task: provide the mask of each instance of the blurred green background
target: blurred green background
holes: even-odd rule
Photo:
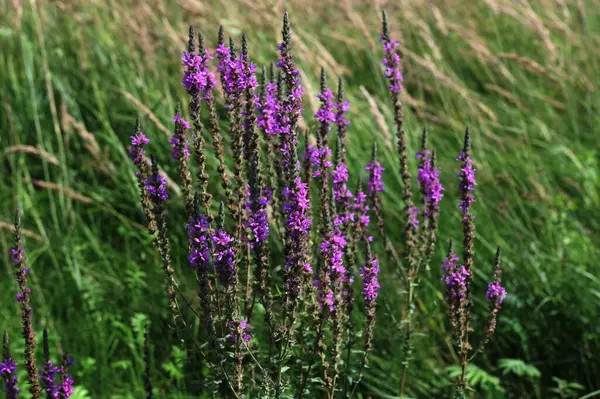
[[[455,173],[465,125],[474,133],[474,161],[479,182],[476,207],[476,327],[485,325],[484,289],[491,276],[491,263],[496,245],[504,247],[504,282],[509,292],[500,315],[496,336],[468,371],[476,398],[591,398],[600,391],[600,189],[599,169],[600,99],[600,8],[596,0],[376,1],[225,1],[38,1],[0,0],[0,266],[0,326],[12,333],[15,353],[20,347],[16,286],[8,259],[13,208],[23,208],[37,329],[49,327],[56,355],[68,351],[78,362],[73,369],[79,387],[74,397],[142,398],[143,394],[142,326],[150,319],[156,386],[174,398],[182,384],[181,353],[162,338],[169,320],[157,257],[144,230],[133,169],[126,152],[135,116],[140,114],[153,151],[169,175],[176,178],[176,166],[169,158],[170,119],[177,100],[185,101],[179,57],[185,46],[189,23],[205,34],[208,48],[214,48],[219,23],[235,40],[248,33],[253,60],[260,66],[275,60],[282,12],[289,9],[293,26],[294,50],[303,72],[306,116],[315,112],[318,69],[327,67],[333,85],[337,74],[347,82],[351,123],[348,141],[350,165],[355,177],[367,161],[372,141],[379,141],[387,188],[384,202],[389,238],[399,237],[401,204],[397,157],[394,148],[392,117],[380,63],[379,18],[382,8],[389,12],[393,35],[402,45],[406,90],[403,94],[411,154],[416,151],[422,127],[427,126],[441,166],[446,195],[442,203],[440,243],[431,272],[424,274],[419,292],[415,358],[409,374],[408,394],[417,398],[440,398],[450,392],[455,369],[440,283],[439,266],[447,239],[461,236]],[[372,397],[394,397],[400,384],[402,308],[405,298],[401,282],[393,278],[392,265],[385,265],[373,357],[361,392]],[[185,290],[194,290],[185,262],[183,207],[180,197],[169,203],[177,272]],[[209,155],[211,175],[215,176],[214,155]],[[210,182],[215,193],[220,181]]]

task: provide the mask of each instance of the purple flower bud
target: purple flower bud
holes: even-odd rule
[[[446,296],[450,298],[462,298],[466,297],[467,283],[467,278],[471,275],[464,266],[458,263],[459,259],[456,254],[452,253],[443,260],[441,269],[443,273],[442,280],[446,285]]]
[[[368,187],[368,191],[369,195],[373,197],[378,193],[384,191],[385,189],[384,183],[382,181],[382,173],[384,169],[378,161],[371,161],[365,168],[366,171],[370,172],[369,176]]]
[[[499,282],[493,282],[488,285],[488,287],[485,298],[487,301],[494,302],[498,301],[498,305],[502,303],[505,296],[506,296],[507,292],[505,288],[501,286]]]
[[[409,215],[409,221],[411,225],[412,225],[414,229],[417,229],[419,225],[418,215],[420,214],[420,210],[416,207],[413,206],[408,209]]]
[[[168,199],[167,183],[165,178],[158,173],[152,174],[144,184],[146,188],[148,195],[153,202],[157,205],[161,204]]]
[[[214,59],[206,49],[203,55],[193,53],[191,54],[184,52],[182,59],[182,66],[186,67],[182,81],[182,84],[186,91],[191,95],[199,95],[201,99],[209,99],[212,95],[212,91],[216,83],[214,74],[208,69],[207,64],[209,60]]]
[[[334,113],[335,105],[331,100],[335,97],[334,96],[330,88],[326,88],[324,91],[316,95],[317,98],[321,100],[321,104],[318,110],[314,117],[324,124],[329,124],[336,121],[336,114]]]
[[[209,236],[210,224],[204,215],[200,214],[197,218],[192,219],[187,225],[188,241],[191,246],[191,252],[188,258],[191,268],[195,269],[200,266],[206,265],[210,260],[210,241]]]
[[[4,381],[4,390],[7,398],[17,398],[18,392],[20,390],[17,386],[18,381],[16,373],[17,364],[12,358],[8,358],[3,360],[0,364],[0,375]]]
[[[247,220],[245,225],[251,234],[248,241],[255,242],[263,242],[267,240],[269,235],[269,227],[267,211],[267,207],[272,198],[272,194],[270,190],[265,188],[263,190],[263,195],[256,201],[251,200],[249,195],[245,208],[246,208]]]
[[[279,123],[279,114],[281,111],[281,106],[277,99],[277,83],[270,82],[266,84],[264,104],[260,100],[257,104],[258,115],[257,120],[257,125],[262,128],[267,135],[275,135],[281,132],[281,127]]]
[[[172,147],[172,151],[171,155],[173,159],[178,159],[184,156],[188,159],[190,157],[189,144],[187,137],[185,137],[185,131],[190,128],[190,124],[177,112],[172,119],[176,126],[175,133],[169,141]]]
[[[439,210],[439,203],[443,196],[444,188],[440,182],[439,178],[440,172],[440,168],[433,168],[433,164],[431,155],[431,151],[427,150],[424,153],[418,152],[416,157],[422,161],[421,166],[418,170],[418,174],[417,178],[418,184],[422,186],[423,191],[425,198],[425,216],[430,217],[433,212]]]
[[[217,229],[211,234],[210,238],[212,243],[212,254],[213,264],[220,281],[225,286],[229,286],[234,283],[237,271],[236,268],[235,255],[236,257],[235,247],[233,244],[234,238],[224,230]]]
[[[403,81],[403,76],[401,70],[401,61],[396,49],[400,44],[394,40],[388,41],[384,40],[383,46],[384,50],[384,58],[382,62],[385,68],[384,74],[385,78],[389,80],[389,90],[394,93],[399,92],[403,87],[402,83]]]
[[[380,287],[378,279],[378,275],[380,270],[377,259],[373,259],[361,268],[360,274],[363,278],[363,294],[365,302],[366,309],[373,309],[376,305],[376,301]]]
[[[334,104],[335,116],[335,124],[339,127],[337,128],[347,126],[351,123],[349,121],[347,118],[346,113],[349,109],[350,108],[349,103],[348,101],[344,101],[341,103],[336,103]]]
[[[249,324],[243,319],[238,322],[232,321],[227,322],[227,327],[232,331],[229,335],[233,341],[237,342],[239,338],[246,342],[250,341],[252,337],[249,331]]]
[[[475,189],[477,183],[475,179],[475,173],[476,171],[473,167],[471,158],[468,153],[461,152],[459,156],[455,159],[462,162],[461,172],[456,175],[460,178],[459,189],[462,194],[462,197],[460,203],[460,208],[465,216],[470,210],[470,206],[475,200],[474,196],[472,193]]]
[[[137,167],[144,161],[145,151],[142,147],[150,141],[141,131],[137,131],[133,136],[130,136],[131,140],[131,147],[129,151],[129,155],[132,160]]]

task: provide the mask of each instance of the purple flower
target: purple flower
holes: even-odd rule
[[[370,222],[370,218],[368,215],[370,208],[367,202],[367,195],[363,191],[359,191],[356,195],[354,199],[353,208],[356,219],[357,217],[359,227],[363,230],[366,231],[368,227]]]
[[[336,103],[334,104],[335,116],[335,124],[339,127],[344,127],[349,125],[350,123],[348,119],[347,118],[346,113],[349,109],[349,103],[348,101],[344,101],[341,103]]]
[[[344,249],[346,245],[346,241],[345,237],[339,228],[335,228],[332,234],[324,236],[320,247],[326,266],[325,274],[330,277],[331,285],[327,287],[322,288],[326,291],[320,293],[321,305],[326,304],[328,305],[331,312],[335,311],[334,300],[334,287],[346,277],[346,269],[344,265]]]
[[[49,359],[43,366],[41,371],[39,373],[42,385],[47,394],[54,399],[65,399],[70,397],[74,391],[73,387],[74,383],[73,379],[66,371],[66,366],[59,367],[55,366]],[[57,381],[57,374],[60,379],[61,380]]]
[[[369,196],[373,197],[379,192],[386,190],[384,184],[382,181],[382,173],[384,169],[378,161],[371,161],[364,169],[369,172],[368,190]]]
[[[231,321],[227,322],[227,327],[231,329],[230,337],[237,342],[240,337],[245,342],[249,342],[252,337],[249,331],[248,332],[249,327],[248,323],[243,319],[238,322]]]
[[[53,361],[48,360],[43,366],[41,371],[39,373],[42,385],[44,390],[53,398],[58,398],[58,388],[55,376],[61,370],[51,362]]]
[[[254,88],[258,85],[255,73],[256,65],[246,60],[242,54],[234,58],[231,57],[230,49],[221,43],[215,51],[219,63],[217,70],[220,74],[220,79],[224,92],[229,96],[242,94],[247,88]]]
[[[187,225],[188,242],[191,244],[191,251],[188,257],[189,262],[192,269],[196,269],[197,267],[206,265],[210,260],[210,242],[209,238],[210,224],[204,215],[200,214],[199,216],[191,220]]]
[[[377,259],[371,259],[366,265],[361,268],[360,274],[363,278],[363,294],[365,302],[365,306],[369,309],[373,309],[376,305],[376,301],[380,287],[378,279],[378,275],[380,270]]]
[[[299,237],[303,234],[307,234],[310,228],[312,221],[307,215],[310,204],[308,193],[308,185],[302,181],[300,177],[297,177],[294,182],[293,186],[284,188],[283,193],[285,200],[283,205],[283,209],[286,214],[286,224],[291,233],[292,240]]]
[[[271,189],[266,188],[262,190],[262,194],[257,201],[254,201],[249,198],[246,204],[246,208],[247,220],[245,225],[251,234],[248,241],[255,242],[263,242],[267,240],[269,235],[269,227],[267,211],[267,207],[272,197]]]
[[[24,291],[19,291],[16,296],[15,299],[17,302],[22,302],[25,298],[25,293],[29,294],[31,291],[32,290],[28,287],[26,287]]]
[[[220,281],[225,286],[230,286],[235,281],[236,273],[235,253],[234,238],[224,230],[220,229],[216,229],[210,236],[213,248],[212,249],[212,254],[213,264]]]
[[[418,174],[417,178],[418,184],[422,186],[424,195],[425,209],[425,216],[430,217],[435,210],[436,213],[439,209],[439,203],[443,196],[444,188],[440,182],[439,178],[440,172],[440,168],[433,168],[433,164],[431,155],[431,151],[427,150],[424,153],[418,152],[416,157],[422,161],[421,166],[418,170]]]
[[[442,280],[446,285],[446,295],[450,298],[466,298],[467,282],[467,278],[471,275],[464,266],[458,263],[459,259],[454,253],[450,253],[448,257],[443,260],[441,269],[443,273]]]
[[[498,304],[502,304],[503,300],[507,293],[506,289],[500,285],[500,283],[496,281],[489,284],[488,287],[485,298],[487,301],[494,302],[498,301]]]
[[[459,189],[462,195],[460,203],[460,208],[464,214],[468,214],[471,204],[476,201],[472,193],[475,189],[476,184],[475,175],[476,170],[473,167],[471,157],[466,152],[461,152],[459,156],[455,159],[458,161],[462,161],[462,165],[460,173],[456,175],[460,178]]]
[[[14,264],[19,264],[24,262],[24,251],[21,247],[20,249],[13,248],[12,250],[11,248],[10,259]]]
[[[412,225],[414,229],[417,229],[419,225],[418,215],[420,214],[420,210],[413,206],[408,209],[409,217],[409,221],[411,225]]]
[[[178,125],[180,125],[185,130],[189,129],[190,128],[190,124],[178,113],[177,113],[173,116],[172,121],[174,122]]]
[[[207,66],[208,60],[214,59],[206,49],[203,56],[192,52],[191,54],[184,52],[182,59],[182,66],[186,67],[182,81],[182,84],[186,91],[191,95],[198,95],[202,98],[207,99],[211,97],[213,88],[216,84],[216,80],[214,74],[210,72]]]
[[[320,177],[325,172],[333,165],[331,161],[332,151],[328,146],[325,146],[321,148],[307,148],[307,157],[309,157],[313,167],[313,177]]]
[[[333,190],[334,198],[340,211],[336,216],[334,221],[334,225],[340,227],[354,221],[354,213],[350,212],[351,204],[350,206],[350,201],[353,197],[352,192],[347,187],[347,183],[349,179],[348,167],[341,161],[332,171],[330,175],[333,185]]]
[[[0,364],[0,374],[4,381],[4,391],[6,394],[7,399],[16,399],[18,396],[18,391],[21,389],[17,387],[18,380],[16,375],[17,363],[12,360],[12,358],[8,358],[3,360]]]
[[[137,131],[133,136],[130,136],[131,140],[131,147],[129,151],[129,155],[132,160],[137,167],[144,161],[145,151],[142,147],[150,141],[141,131]]]
[[[189,144],[187,137],[185,137],[185,131],[190,128],[190,124],[177,112],[172,119],[176,126],[175,133],[169,141],[172,147],[172,151],[171,155],[173,159],[178,159],[182,157],[182,155],[188,158],[190,157]]]
[[[257,125],[262,128],[267,135],[275,135],[281,132],[281,128],[279,124],[279,113],[281,110],[281,106],[277,99],[277,83],[269,82],[266,86],[264,103],[259,101],[257,104],[258,115],[257,120]]]
[[[327,88],[323,91],[315,96],[321,101],[321,105],[315,115],[315,118],[319,120],[323,124],[328,124],[328,131],[329,131],[331,123],[336,121],[336,115],[334,111],[335,105],[332,101],[334,96],[330,88]]]
[[[302,101],[303,89],[301,85],[300,72],[296,67],[294,59],[285,43],[280,43],[277,48],[281,54],[280,58],[276,66],[281,70],[283,79],[288,83],[288,89],[291,86],[282,110],[285,116],[283,122],[287,122],[287,129],[282,125],[282,133],[291,133],[289,124],[301,117],[302,109]]]
[[[384,74],[385,78],[389,80],[389,90],[394,93],[399,92],[402,88],[403,76],[401,70],[401,61],[396,49],[400,44],[394,40],[386,40],[382,38],[383,42],[384,58],[382,62],[385,68]]]
[[[158,173],[150,175],[144,184],[149,197],[157,206],[161,204],[168,199],[167,183],[165,178]]]

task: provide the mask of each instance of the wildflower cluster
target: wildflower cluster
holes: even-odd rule
[[[152,244],[159,256],[172,332],[162,338],[186,351],[185,382],[198,387],[198,396],[228,397],[303,398],[322,394],[329,398],[352,397],[361,384],[373,345],[379,297],[385,292],[382,270],[406,284],[401,326],[404,357],[400,366],[400,397],[404,397],[407,371],[411,363],[413,334],[418,328],[415,322],[417,287],[435,252],[441,200],[445,196],[435,151],[428,147],[426,130],[416,156],[418,193],[413,193],[401,96],[404,89],[399,43],[391,38],[385,13],[381,38],[383,53],[383,78],[387,80],[396,130],[403,229],[400,243],[386,234],[386,188],[383,173],[392,169],[379,154],[374,143],[370,162],[353,174],[350,167],[355,162],[345,145],[350,126],[349,105],[341,78],[335,94],[328,86],[325,68],[321,72],[318,109],[309,122],[302,124],[304,87],[292,47],[291,23],[285,13],[278,57],[268,76],[264,67],[260,86],[245,34],[238,49],[233,38],[226,45],[222,27],[214,51],[206,49],[203,36],[190,27],[187,51],[183,52],[181,84],[188,96],[187,109],[178,104],[172,119],[171,161],[177,165],[179,182],[167,184],[168,176],[159,166],[158,155],[145,156],[149,140],[136,120],[129,151]],[[462,374],[456,382],[459,395],[466,389],[466,366],[496,331],[497,316],[508,291],[502,286],[499,248],[493,266],[494,274],[484,298],[489,302],[488,322],[480,347],[474,351],[470,343],[474,266],[474,235],[475,171],[471,154],[471,138],[467,130],[458,173],[464,247],[460,258],[450,247],[440,269]],[[25,347],[23,363],[33,398],[67,399],[74,393],[74,381],[67,369],[72,362],[52,363],[45,329],[43,362],[38,372],[35,356],[36,341],[25,254],[22,240],[20,215],[16,213],[15,246],[10,252],[18,288],[15,297],[21,311]],[[17,361],[10,353],[6,332],[0,372],[8,399],[18,399]],[[178,195],[183,198],[187,246],[174,249],[168,210]],[[151,383],[149,332],[147,324],[144,336],[144,385],[148,399],[160,388]],[[188,266],[178,270],[171,252],[186,250]],[[223,192],[209,193],[211,172],[218,176]],[[178,283],[180,278],[193,282],[197,288],[191,299],[189,285]],[[206,158],[211,149],[216,159],[216,170]]]

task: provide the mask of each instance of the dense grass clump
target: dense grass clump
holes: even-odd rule
[[[3,4],[15,18],[3,20],[2,89],[8,94],[0,114],[5,172],[0,182],[4,205],[0,225],[9,234],[14,204],[23,209],[34,331],[49,328],[50,352],[72,353],[78,364],[69,368],[78,384],[72,397],[99,396],[141,397],[145,391],[184,397],[186,392],[272,389],[275,396],[299,391],[292,375],[308,375],[305,396],[355,390],[354,395],[436,397],[451,394],[456,381],[483,396],[577,397],[597,389],[598,310],[597,247],[597,149],[598,103],[597,10],[584,2],[536,5],[495,2],[448,9],[414,4],[393,11],[395,30],[387,37],[371,30],[377,10],[324,3],[312,4],[307,13],[320,24],[296,20],[292,45],[305,109],[296,122],[296,139],[280,142],[281,128],[270,110],[291,92],[271,66],[277,24],[267,4],[255,4],[256,13],[243,12],[245,5],[196,9],[187,2],[182,9],[127,4],[41,5]],[[264,80],[257,70],[258,87],[231,78],[232,86],[207,79],[185,81],[181,90],[177,53],[186,45],[179,39],[183,21],[214,28],[213,16],[221,20],[234,42],[195,41],[197,55],[203,47],[218,58],[234,57],[234,71],[265,65]],[[291,294],[302,277],[285,278],[287,264],[298,265],[308,258],[315,274],[322,263],[334,266],[326,284],[314,288],[332,304],[320,344],[318,329],[296,334],[319,318],[286,322],[286,313],[305,297]],[[18,380],[24,388],[23,340],[19,339],[14,264],[8,262],[1,292],[3,329],[11,331],[12,346],[4,357],[8,371],[17,360]],[[478,249],[473,256],[464,250],[459,263],[451,251],[440,270],[449,237],[473,233],[465,216],[471,168],[478,173],[472,217],[478,227],[468,245]],[[127,156],[132,120],[138,112],[149,153],[155,154],[155,170],[145,157],[137,177]],[[220,244],[206,249],[220,258],[207,269],[189,267],[188,252],[203,249],[187,242],[191,218],[196,233]],[[317,343],[316,358],[290,353],[291,367],[277,356],[279,337],[293,336],[289,342]],[[200,335],[212,305],[200,291],[216,289],[226,305],[215,320],[215,339]],[[304,212],[313,227],[287,240],[286,214]],[[344,90],[332,91],[313,83],[321,65],[342,78]],[[470,165],[458,150],[465,120],[471,126],[473,155]],[[211,75],[222,59],[188,64],[185,69]],[[365,230],[355,223],[348,233],[346,216],[363,212],[372,219]],[[356,266],[336,274],[339,235],[347,237],[342,264]],[[506,299],[501,286],[495,242],[503,246]],[[379,285],[376,312],[363,292],[365,280],[370,290]],[[339,309],[353,276],[356,299]],[[65,361],[51,365],[57,382],[67,374]],[[166,180],[169,198],[161,211],[156,205]],[[239,31],[246,28],[251,51],[246,54]],[[302,169],[293,177],[293,159],[296,146]],[[394,71],[394,54],[401,55],[403,76]],[[13,239],[1,234],[7,261]],[[427,138],[418,146],[423,120],[429,124]],[[447,322],[444,301],[458,312]],[[313,198],[309,207],[296,209],[304,195]],[[187,104],[170,123],[178,99]],[[154,193],[137,206],[138,191]],[[393,36],[402,44],[387,57]],[[293,191],[277,189],[300,178]],[[261,135],[244,134],[253,123]],[[309,317],[310,301],[297,317]],[[487,341],[497,322],[496,339]],[[402,90],[392,80],[403,77]],[[373,141],[379,146],[369,161]],[[364,200],[358,185],[362,173]],[[227,364],[222,374],[214,364]],[[328,308],[316,299],[315,309]],[[216,29],[203,33],[217,38]],[[206,380],[218,386],[207,390]]]

